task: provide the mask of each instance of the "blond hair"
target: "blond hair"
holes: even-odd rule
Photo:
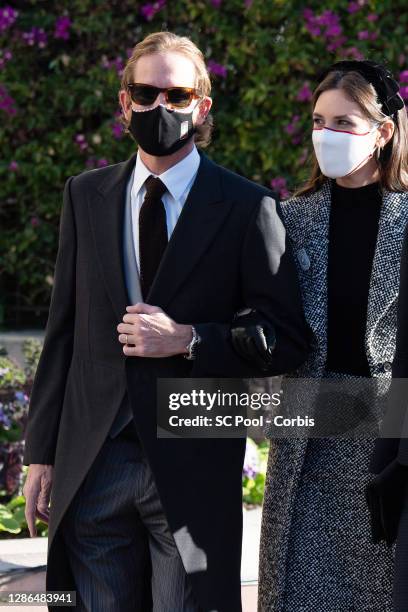
[[[380,185],[387,190],[399,192],[408,190],[408,123],[406,107],[403,107],[391,117],[394,122],[395,127],[393,136],[376,157],[380,178]],[[314,109],[320,95],[327,90],[342,89],[350,99],[357,103],[367,119],[380,125],[390,118],[384,115],[374,87],[358,72],[354,71],[346,72],[334,70],[328,74],[315,90],[312,97],[312,109]],[[316,157],[313,151],[312,156],[312,167],[311,176],[303,187],[296,192],[295,196],[311,193],[317,191],[327,179],[322,173],[318,164]]]
[[[196,70],[196,82],[195,87],[200,96],[209,96],[211,93],[211,83],[209,75],[202,52],[198,48],[189,38],[180,36],[167,31],[163,31],[150,34],[133,48],[132,54],[128,60],[123,72],[121,82],[121,90],[127,90],[127,86],[132,82],[135,68],[137,61],[143,56],[172,51],[180,53],[184,55],[194,63]],[[196,145],[204,148],[210,143],[213,126],[213,120],[211,115],[209,114],[203,124],[196,126],[196,130],[194,138]],[[129,123],[122,114],[122,123],[128,131]]]

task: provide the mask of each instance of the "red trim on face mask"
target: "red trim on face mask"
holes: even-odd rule
[[[349,176],[363,166],[369,159],[373,157],[373,153],[371,153],[354,168],[344,177],[338,177],[341,178],[345,178]]]
[[[346,130],[338,130],[331,128],[326,127],[323,127],[319,128],[313,128],[313,131],[321,131],[324,129],[335,132],[344,133],[360,136],[364,136],[370,134],[370,131],[369,131],[365,133],[357,133]]]

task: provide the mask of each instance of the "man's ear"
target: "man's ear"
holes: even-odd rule
[[[202,125],[205,121],[211,109],[212,105],[212,99],[207,96],[202,99],[198,105],[197,110],[198,113],[195,121],[196,125]]]
[[[130,122],[131,116],[131,100],[129,95],[127,91],[123,89],[119,91],[119,103],[121,107],[122,111],[123,114],[126,120]]]

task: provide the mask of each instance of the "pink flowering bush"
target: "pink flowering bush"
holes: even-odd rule
[[[84,170],[103,167],[127,158],[135,148],[133,141],[124,133],[119,120],[117,93],[123,68],[134,44],[151,32],[167,28],[192,38],[204,52],[213,83],[215,128],[213,142],[207,152],[213,159],[250,178],[273,188],[285,199],[307,176],[311,137],[310,101],[318,73],[330,63],[339,59],[368,57],[386,61],[401,83],[403,97],[408,101],[408,53],[407,48],[408,14],[404,0],[386,3],[380,0],[313,0],[301,3],[291,0],[124,0],[104,3],[61,0],[57,3],[12,0],[0,1],[0,209],[2,230],[0,234],[0,272],[3,282],[0,298],[0,324],[16,326],[44,326],[46,319],[53,278],[63,186],[67,178]]]

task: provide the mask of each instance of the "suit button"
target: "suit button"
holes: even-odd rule
[[[384,372],[388,372],[387,373],[392,371],[392,363],[388,361],[386,361],[385,363],[384,361],[383,368]]]

